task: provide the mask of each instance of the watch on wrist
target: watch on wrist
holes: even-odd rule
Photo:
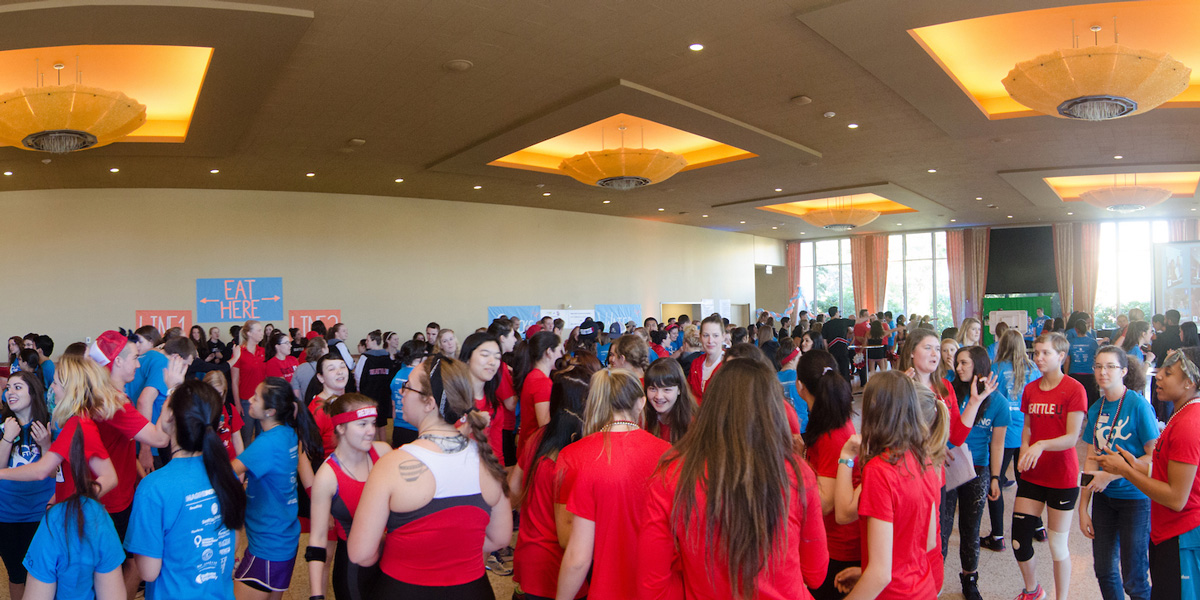
[[[839,457],[838,464],[847,466],[849,468],[853,469],[855,464],[854,459],[840,458]]]

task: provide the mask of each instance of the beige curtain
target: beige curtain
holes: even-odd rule
[[[1078,284],[1073,293],[1073,302],[1074,310],[1087,312],[1089,315],[1093,314],[1096,293],[1099,266],[1100,236],[1100,223],[1085,223],[1080,225],[1080,246],[1078,277]]]
[[[947,248],[948,268],[950,277],[949,288],[952,316],[955,324],[960,323],[966,316],[964,301],[965,293],[965,252],[964,247],[965,229],[955,229],[947,232]]]
[[[1169,241],[1174,242],[1195,241],[1200,240],[1200,219],[1194,218],[1182,218],[1168,220],[1169,230]]]
[[[1054,259],[1056,274],[1056,280],[1062,311],[1068,314],[1072,305],[1072,286],[1074,274],[1073,261],[1074,255],[1072,251],[1074,238],[1073,234],[1074,224],[1070,223],[1053,224],[1053,237]]]
[[[884,309],[888,259],[888,235],[877,234],[851,237],[852,281],[856,310],[866,309],[873,313]]]
[[[964,271],[965,315],[982,319],[982,302],[986,289],[990,242],[990,228],[984,227],[970,228],[964,234]]]

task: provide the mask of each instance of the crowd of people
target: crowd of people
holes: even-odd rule
[[[845,319],[832,307],[825,314],[736,326],[715,313],[695,324],[686,316],[605,325],[590,318],[571,328],[550,316],[528,326],[504,316],[462,337],[434,322],[410,337],[374,329],[351,350],[345,323],[286,331],[252,320],[231,329],[227,344],[218,328],[109,330],[56,354],[49,335],[12,337],[0,413],[0,550],[12,598],[133,598],[144,585],[146,598],[280,599],[290,587],[299,556],[307,563],[309,598],[494,599],[488,574],[513,577],[516,599],[702,598],[929,599],[944,588],[944,563],[957,522],[962,594],[979,600],[979,552],[1012,550],[1021,582],[1017,600],[1046,598],[1035,567],[1040,541],[1053,562],[1053,594],[1064,600],[1071,584],[1069,537],[1078,533],[1093,541],[1095,575],[1104,598],[1197,598],[1200,560],[1200,415],[1187,410],[1200,396],[1200,340],[1175,310],[1150,320],[1132,310],[1113,331],[1095,332],[1088,314],[1074,313],[1060,324],[1038,311],[1029,332],[997,326],[990,345],[977,318],[935,333],[929,317],[862,312]],[[1011,519],[1006,522],[1004,489],[1016,487]],[[1152,401],[1146,398],[1148,364],[1155,366]],[[980,533],[985,512],[992,531]]]

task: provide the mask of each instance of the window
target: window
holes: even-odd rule
[[[1112,328],[1116,326],[1116,316],[1135,308],[1141,309],[1149,319],[1153,312],[1153,244],[1169,242],[1168,226],[1166,221],[1118,221],[1100,223],[1100,245],[1094,320],[1095,328]]]
[[[944,231],[889,235],[889,263],[886,294],[886,309],[897,315],[930,315],[938,329],[953,326],[950,309],[948,263],[946,257],[946,235]]]
[[[812,313],[827,312],[828,307],[837,306],[842,314],[850,314],[854,306],[850,246],[849,238],[803,243],[801,247],[801,285],[803,297],[810,302],[808,309]]]

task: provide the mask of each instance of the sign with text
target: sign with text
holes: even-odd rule
[[[341,317],[340,310],[288,310],[288,328],[297,328],[301,331],[301,335],[305,335],[310,331],[313,322],[319,320],[323,322],[327,328],[331,327],[335,324],[341,322]]]
[[[282,300],[282,277],[271,277],[269,278],[213,278],[197,279],[196,289],[197,295],[197,320],[204,323],[245,321],[250,319],[279,321],[283,319]]]
[[[564,320],[564,338],[568,335],[571,329],[583,323],[584,320],[589,317],[594,319],[595,310],[558,309],[541,309],[541,317],[549,316],[556,319],[560,318]]]
[[[146,325],[152,325],[161,333],[173,327],[180,327],[186,334],[193,323],[191,310],[137,310],[135,314],[136,327],[140,328]]]

